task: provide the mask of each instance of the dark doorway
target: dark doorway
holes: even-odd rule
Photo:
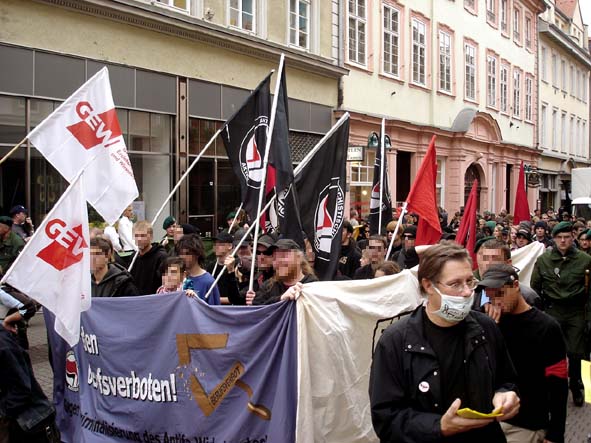
[[[464,179],[464,205],[467,200],[471,191],[474,181],[474,180],[478,180],[477,197],[476,201],[477,205],[477,211],[480,212],[480,201],[481,185],[482,181],[479,170],[474,164],[470,165],[466,171]]]
[[[512,213],[511,202],[510,204],[511,198],[511,194],[512,184],[511,180],[512,174],[512,170],[513,166],[511,165],[507,165],[506,168],[506,192],[505,197],[506,195],[505,208],[508,213]]]
[[[411,162],[411,153],[408,152],[398,151],[397,156],[396,181],[396,201],[401,202],[405,201],[410,190],[410,186],[411,182],[410,178]]]

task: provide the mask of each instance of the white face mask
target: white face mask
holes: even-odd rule
[[[439,309],[432,312],[448,322],[456,323],[465,319],[469,313],[472,307],[474,298],[474,290],[469,297],[447,295],[442,293],[433,285],[434,290],[441,296],[441,305]]]

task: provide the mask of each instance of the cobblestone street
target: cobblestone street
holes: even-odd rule
[[[31,359],[33,364],[35,375],[47,395],[51,397],[53,384],[53,376],[51,368],[48,361],[48,351],[46,333],[42,314],[38,313],[30,322],[29,334]],[[591,432],[591,404],[586,404],[581,408],[574,407],[570,398],[569,399],[566,430],[567,429],[565,443],[588,443],[587,439]]]

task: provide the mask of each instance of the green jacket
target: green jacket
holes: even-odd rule
[[[0,263],[1,273],[4,274],[8,269],[23,248],[25,244],[24,240],[19,236],[10,230],[7,238],[3,240],[0,244]]]
[[[591,256],[572,247],[564,256],[555,248],[546,252],[538,258],[535,264],[531,279],[531,287],[546,300],[550,300],[579,306],[584,305],[590,293],[585,291],[585,270],[591,270]]]

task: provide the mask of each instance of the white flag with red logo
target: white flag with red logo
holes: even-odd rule
[[[86,201],[84,197],[84,180],[75,179],[49,213],[3,278],[1,283],[7,283],[36,300],[55,315],[55,329],[72,347],[77,343],[80,335],[80,313],[90,308],[91,300],[89,233]]]
[[[118,120],[111,91],[107,68],[104,67],[83,85],[27,136],[30,141],[64,177],[70,183],[81,170],[85,170],[83,177],[86,198],[109,224],[115,223],[121,215],[124,209],[139,195],[125,143]]]

